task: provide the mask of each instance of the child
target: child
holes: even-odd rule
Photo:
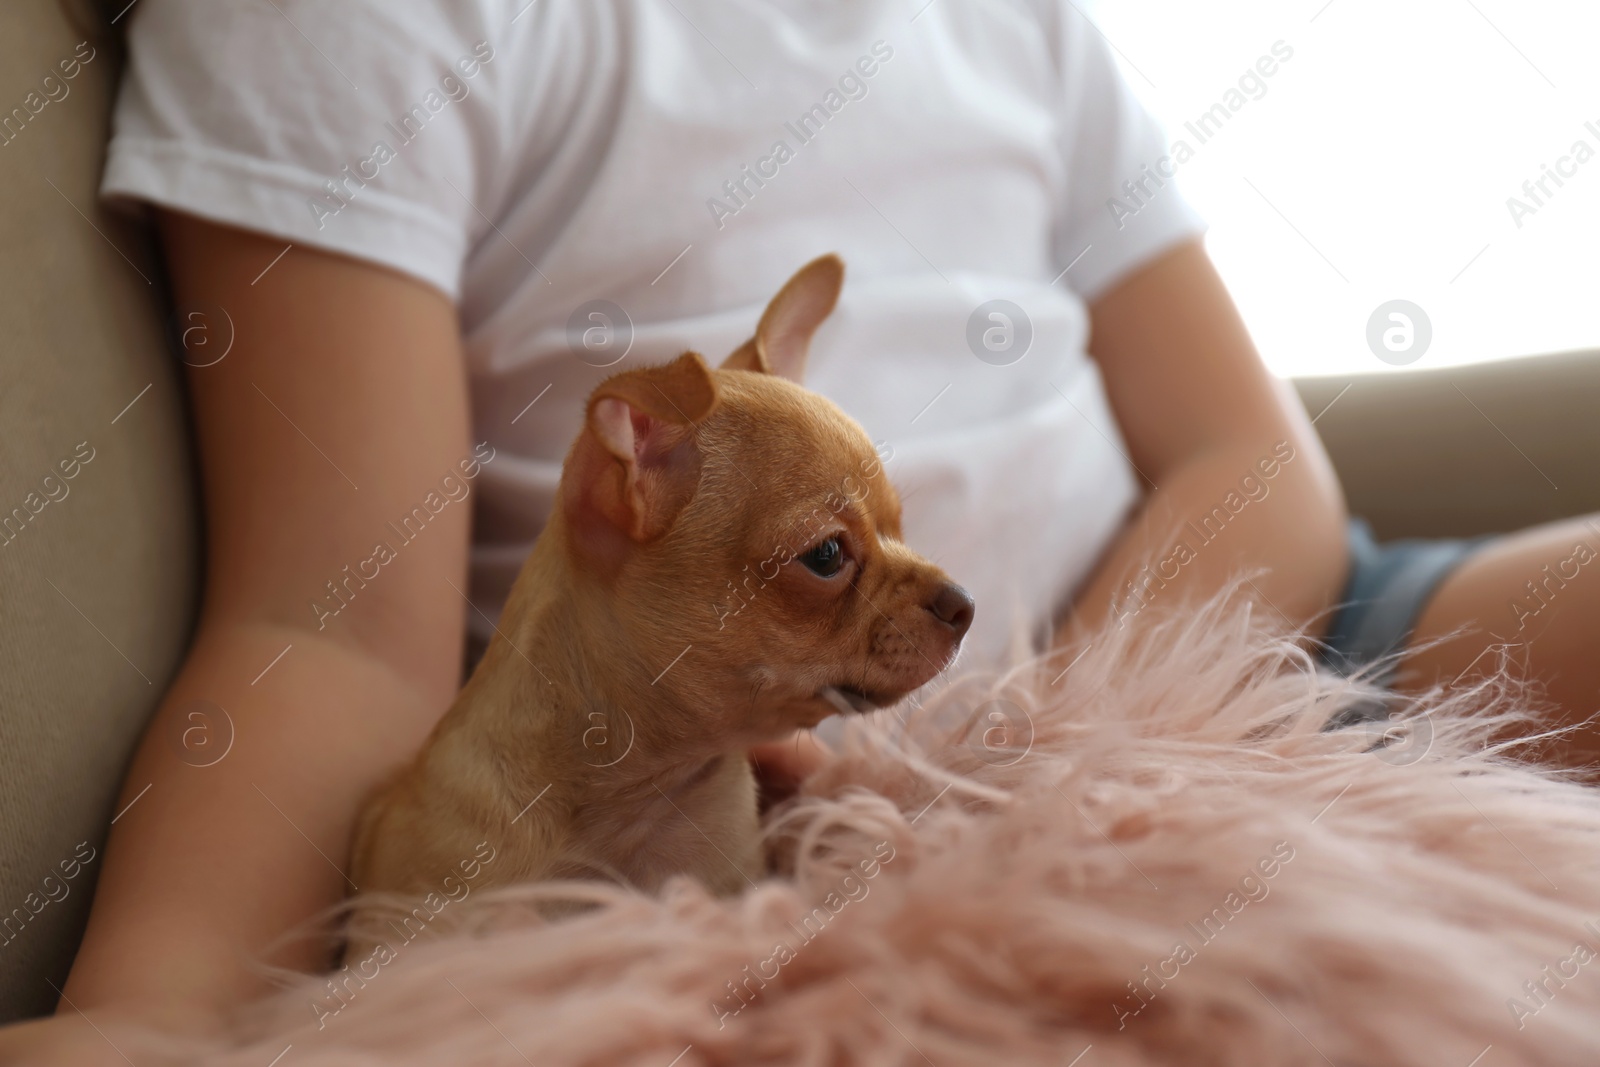
[[[1518,623],[1504,607],[1543,563],[1567,557],[1592,531],[1573,522],[1492,542],[1382,548],[1348,537],[1343,501],[1325,453],[1293,395],[1268,375],[1199,242],[1203,224],[1156,169],[1167,143],[1117,74],[1107,42],[1062,0],[739,0],[346,0],[338,4],[145,0],[131,13],[131,53],[102,190],[113,201],[155,205],[180,307],[233,323],[233,348],[221,362],[190,369],[208,518],[207,596],[194,648],[145,738],[127,782],[155,784],[111,835],[97,902],[65,996],[85,1013],[199,1026],[264,989],[248,959],[310,969],[328,963],[325,944],[273,940],[344,895],[348,830],[365,790],[417,747],[461,681],[463,633],[480,647],[543,520],[586,393],[607,374],[697,348],[715,361],[750,334],[764,301],[800,263],[833,250],[849,265],[843,302],[815,340],[806,382],[863,422],[905,499],[905,537],[966,585],[980,606],[965,663],[1006,656],[1012,618],[1061,623],[1067,635],[1209,594],[1249,567],[1261,601],[1329,643],[1343,668],[1471,626],[1479,632],[1404,656],[1401,685],[1453,680]],[[1600,608],[1599,582],[1574,581],[1523,636],[1525,663],[1574,722],[1591,711],[1600,668],[1578,653]],[[201,770],[175,760],[161,736],[196,699],[228,707],[238,736],[227,762]],[[776,777],[804,773],[806,751],[757,753]]]

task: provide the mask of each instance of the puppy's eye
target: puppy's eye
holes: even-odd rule
[[[822,577],[831,577],[838,573],[844,561],[844,555],[839,539],[833,536],[797,558],[812,572]]]

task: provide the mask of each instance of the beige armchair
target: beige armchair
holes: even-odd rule
[[[125,761],[184,652],[195,619],[201,552],[195,473],[173,326],[157,253],[148,230],[99,208],[96,196],[120,56],[113,18],[128,0],[8,0],[0,10],[0,345],[6,350],[0,389],[0,964],[0,1021],[50,1011],[80,939]],[[1346,484],[1352,510],[1369,518],[1383,536],[1469,534],[1600,509],[1600,484],[1591,473],[1600,445],[1600,353],[1576,353],[1454,370],[1305,381],[1299,386]],[[61,61],[91,54],[68,79]]]

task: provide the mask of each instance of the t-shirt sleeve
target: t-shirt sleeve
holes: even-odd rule
[[[123,206],[142,201],[377,263],[413,275],[456,298],[466,251],[494,211],[483,193],[503,149],[504,117],[496,114],[505,64],[496,65],[490,4],[348,0],[313,4],[274,0],[224,4],[211,0],[143,0],[129,30],[129,64],[118,96],[101,192],[109,203]]]
[[[1066,191],[1055,234],[1055,253],[1060,270],[1068,268],[1067,285],[1090,302],[1128,274],[1180,241],[1205,232],[1205,221],[1185,199],[1171,176],[1176,173],[1172,150],[1160,124],[1142,104],[1119,70],[1111,50],[1101,33],[1069,3],[1058,4],[1063,85],[1060,121],[1060,145],[1065,167]]]

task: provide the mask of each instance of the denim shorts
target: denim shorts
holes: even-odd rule
[[[1368,667],[1370,680],[1387,686],[1392,680],[1394,662],[1382,663],[1385,657],[1402,649],[1436,589],[1473,551],[1490,538],[1452,539],[1407,539],[1377,544],[1367,523],[1359,518],[1350,520],[1348,534],[1351,569],[1346,587],[1336,609],[1321,654],[1323,664],[1344,676]]]

